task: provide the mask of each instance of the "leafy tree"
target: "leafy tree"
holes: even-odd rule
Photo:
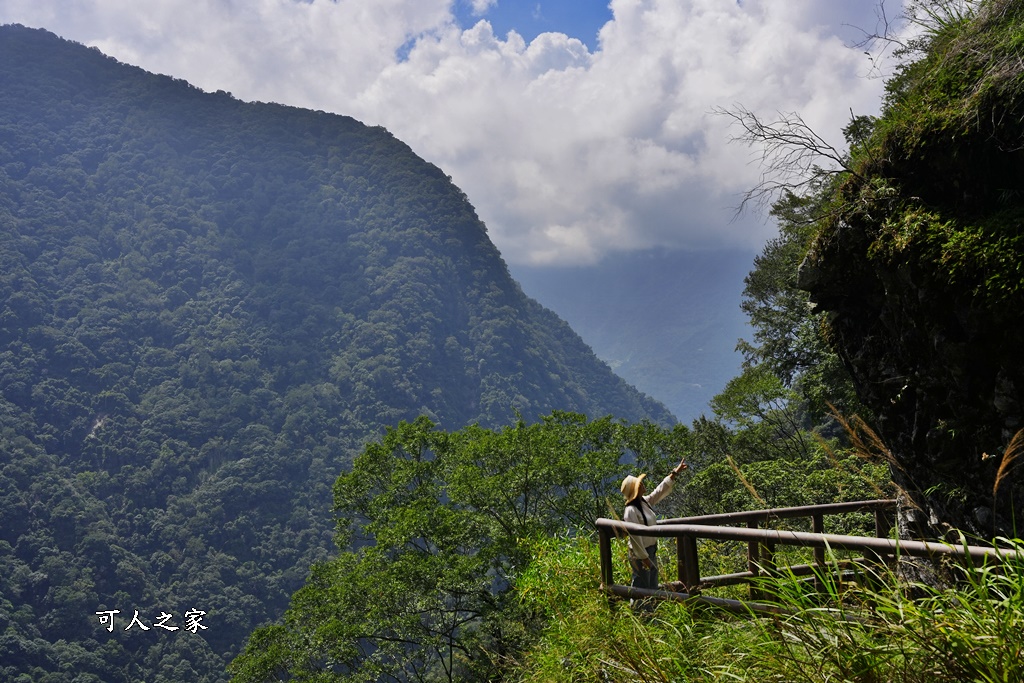
[[[688,443],[686,429],[665,430],[646,423],[627,425],[606,418],[589,422],[582,415],[556,412],[535,424],[522,422],[494,432],[474,425],[452,433],[441,431],[426,417],[389,429],[380,441],[369,444],[335,486],[339,546],[357,548],[343,551],[337,560],[316,566],[309,581],[295,596],[283,622],[255,631],[245,651],[230,666],[236,681],[264,681],[283,674],[305,681],[329,674],[339,680],[433,680],[485,679],[497,675],[502,657],[523,647],[532,615],[522,612],[509,592],[514,576],[529,563],[532,539],[591,532],[593,519],[620,498],[617,484],[634,465],[623,460],[637,448],[648,466],[664,469]]]

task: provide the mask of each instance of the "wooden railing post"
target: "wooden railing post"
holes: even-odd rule
[[[681,537],[676,537],[676,567],[677,571],[676,575],[677,581],[685,585],[686,581],[686,559],[683,541]]]
[[[752,574],[755,579],[759,575],[760,555],[759,549],[760,547],[758,541],[748,541],[747,558],[748,571]],[[761,598],[760,591],[756,588],[754,583],[750,583],[749,594],[751,600],[757,600]],[[757,529],[759,524],[756,518],[748,521],[748,528],[753,529]]]
[[[679,579],[689,592],[700,585],[700,573],[696,537],[690,534],[686,534],[677,538],[677,558],[679,574]]]
[[[604,586],[610,586],[614,584],[611,548],[611,530],[606,527],[602,526],[598,528],[599,536],[599,549],[601,565],[601,581]]]
[[[875,534],[877,538],[888,538],[891,528],[891,524],[885,510],[881,508],[876,508],[874,512],[875,524]],[[874,552],[864,554],[870,554],[874,560],[878,565],[884,565],[890,560],[889,556]]]
[[[824,532],[824,516],[820,513],[812,514],[812,532],[820,534]],[[824,566],[825,562],[825,548],[814,548],[813,552],[815,564],[820,567]]]
[[[891,524],[885,510],[881,508],[876,508],[874,512],[875,522],[875,529],[876,537],[881,538],[888,538],[891,528]]]

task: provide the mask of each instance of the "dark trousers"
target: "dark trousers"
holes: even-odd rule
[[[659,587],[658,566],[656,557],[657,545],[651,545],[645,549],[649,557],[651,566],[650,569],[645,568],[641,560],[630,558],[630,563],[632,571],[632,581],[631,586],[636,588],[651,589],[656,589]]]

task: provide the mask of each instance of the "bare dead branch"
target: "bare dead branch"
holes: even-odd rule
[[[864,36],[859,40],[847,46],[853,49],[861,49],[871,62],[871,68],[867,77],[874,78],[887,77],[882,65],[887,61],[887,56],[896,53],[907,53],[910,49],[902,30],[906,25],[906,19],[901,13],[892,16],[884,0],[879,0],[875,7],[876,23],[873,30],[868,30],[863,27],[855,26],[849,26],[859,32]]]
[[[732,142],[740,142],[760,149],[761,179],[755,187],[745,192],[736,213],[741,213],[751,201],[763,209],[787,191],[798,195],[831,176],[848,173],[860,177],[849,165],[847,156],[825,140],[808,125],[799,114],[778,112],[774,120],[763,119],[740,105],[733,109],[717,108],[714,113],[730,117],[742,132],[732,138]]]

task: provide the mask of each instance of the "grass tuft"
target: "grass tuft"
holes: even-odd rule
[[[997,496],[999,488],[1004,479],[1007,477],[1014,462],[1024,451],[1024,430],[1021,430],[1016,433],[1007,446],[1004,452],[994,481],[993,490],[993,499]]]

